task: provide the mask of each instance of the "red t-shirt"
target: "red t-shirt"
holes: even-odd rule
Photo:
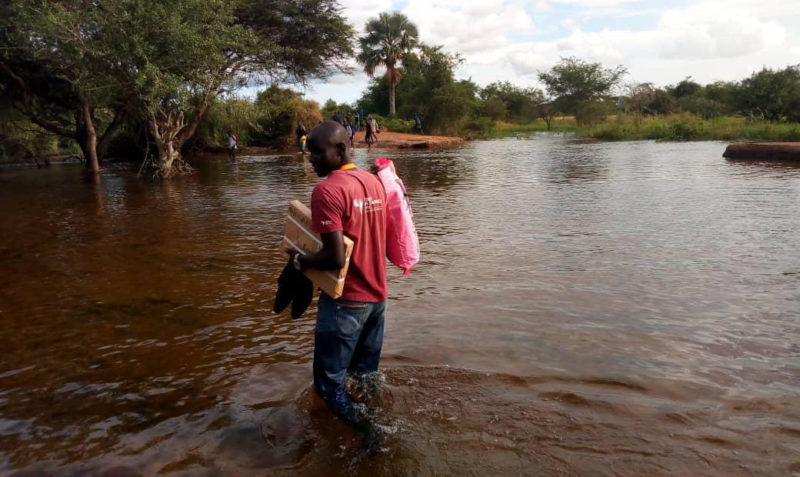
[[[386,215],[385,211],[386,199],[385,191],[380,181],[374,174],[356,169],[334,171],[314,188],[311,200],[312,228],[319,234],[340,231],[355,242],[341,298],[348,300],[367,302],[381,302],[386,300],[388,293],[386,281]]]

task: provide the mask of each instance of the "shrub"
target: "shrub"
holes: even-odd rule
[[[461,127],[461,135],[469,139],[476,138],[482,138],[493,137],[495,129],[494,123],[491,119],[483,117],[478,117],[467,120]]]

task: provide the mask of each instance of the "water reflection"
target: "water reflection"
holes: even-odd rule
[[[470,144],[461,149],[446,151],[405,153],[394,161],[398,173],[410,191],[421,189],[434,193],[443,193],[454,187],[465,187],[476,182],[475,178],[478,166],[475,161],[469,159],[474,153],[474,145]]]

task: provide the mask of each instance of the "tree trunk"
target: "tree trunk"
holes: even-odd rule
[[[93,121],[93,109],[87,100],[84,100],[80,110],[81,120],[80,124],[81,128],[81,134],[79,134],[79,139],[80,145],[87,163],[87,167],[94,174],[99,174],[99,164],[97,152],[97,136]]]
[[[159,111],[157,118],[155,114],[150,113],[147,120],[148,129],[158,152],[158,158],[154,165],[154,178],[165,179],[192,172],[192,168],[181,158],[179,134],[185,125],[183,111],[176,114]]]
[[[396,113],[395,103],[396,81],[394,78],[391,78],[389,82],[390,84],[390,101],[389,116],[394,117]]]
[[[107,149],[116,131],[122,124],[124,117],[124,110],[120,108],[114,111],[114,117],[111,123],[106,128],[102,135],[98,138],[96,152],[98,160],[103,160]]]

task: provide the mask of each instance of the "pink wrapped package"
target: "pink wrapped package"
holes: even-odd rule
[[[387,255],[390,261],[403,270],[403,275],[408,276],[412,267],[418,263],[420,254],[419,241],[413,219],[413,214],[404,184],[397,175],[392,161],[385,158],[378,158],[374,161],[378,169],[377,175],[386,190],[387,201],[386,207],[387,223],[386,233],[387,237]]]

